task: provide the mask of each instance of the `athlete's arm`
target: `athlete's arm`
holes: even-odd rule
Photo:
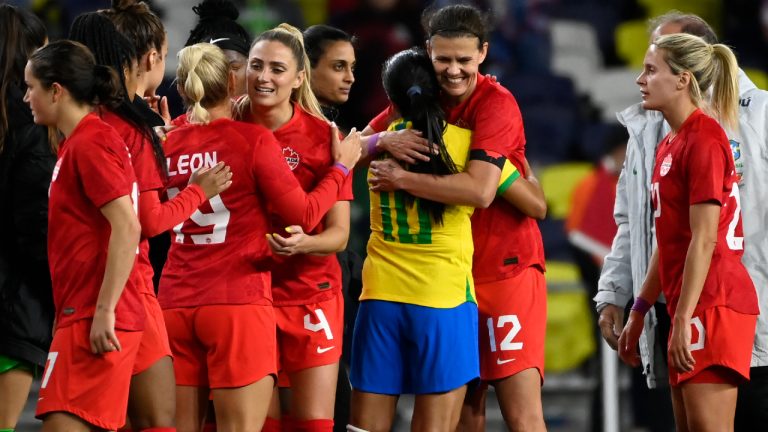
[[[370,162],[373,156],[386,152],[396,159],[409,164],[415,164],[418,160],[428,162],[430,158],[430,150],[427,139],[423,138],[421,131],[410,129],[405,129],[398,131],[387,131],[375,132],[369,124],[362,132],[361,145],[362,156],[361,158],[366,164]],[[374,154],[369,154],[372,150]]]
[[[694,361],[689,349],[691,334],[690,324],[693,312],[699,300],[710,266],[711,260],[717,241],[717,231],[721,208],[718,204],[709,202],[690,205],[689,220],[692,235],[686,257],[679,300],[674,314],[669,345],[669,358],[671,365],[683,372],[693,370]]]
[[[304,231],[311,231],[316,226],[326,213],[337,201],[338,194],[350,172],[347,170],[352,168],[360,157],[359,140],[359,134],[353,131],[343,140],[339,141],[337,129],[333,126],[331,134],[332,144],[332,151],[335,161],[346,167],[346,171],[335,165],[331,168],[310,193],[306,193],[301,187],[289,167],[285,163],[277,143],[272,144],[266,143],[261,149],[258,161],[262,164],[271,167],[271,171],[261,170],[255,170],[256,176],[262,176],[262,192],[266,197],[273,211],[289,225],[301,225]],[[289,191],[283,194],[281,190]]]
[[[495,197],[504,160],[504,156],[482,150],[473,150],[470,154],[470,159],[464,172],[442,176],[414,173],[404,170],[401,166],[391,159],[371,162],[370,169],[372,176],[369,180],[371,190],[379,192],[384,191],[405,190],[415,196],[451,205],[467,205],[479,208],[485,208],[489,206]]]
[[[189,218],[203,202],[227,189],[231,184],[232,174],[228,166],[225,166],[223,161],[210,168],[200,168],[192,174],[189,185],[173,198],[165,202],[161,202],[158,190],[148,190],[140,194],[139,202],[139,219],[141,223],[143,237],[150,238],[160,234]]]
[[[275,254],[288,256],[299,254],[307,254],[324,256],[344,250],[348,242],[350,225],[350,201],[338,201],[328,212],[325,217],[325,229],[320,233],[313,235],[306,234],[300,226],[293,225],[284,229],[291,235],[285,238],[283,233],[274,233],[267,237],[269,244]]]
[[[115,333],[115,309],[135,262],[141,230],[139,222],[134,211],[130,196],[125,195],[111,201],[99,209],[110,224],[111,230],[108,247],[105,272],[98,296],[90,334],[91,349],[94,354],[98,354],[122,349]]]
[[[547,205],[543,190],[528,163],[526,159],[525,164],[525,169],[527,174],[523,179],[522,177],[512,183],[501,195],[506,200],[527,216],[541,220],[546,217]]]

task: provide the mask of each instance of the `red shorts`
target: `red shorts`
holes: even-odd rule
[[[172,356],[162,310],[156,297],[151,293],[142,295],[146,312],[146,321],[142,339],[140,344],[133,371],[134,376],[146,370],[162,358],[166,356]]]
[[[742,378],[742,382],[748,381],[753,347],[757,316],[738,313],[724,306],[719,306],[707,309],[692,318],[691,323],[691,340],[690,351],[695,361],[694,370],[686,373],[680,373],[673,367],[669,366],[669,379],[670,385],[677,386],[689,381],[693,383],[734,383],[733,374],[728,373],[728,368]],[[696,376],[703,373],[701,377]]]
[[[290,373],[314,367],[332,364],[339,361],[342,351],[342,340],[344,321],[344,302],[342,293],[338,293],[334,298],[317,303],[307,305],[285,306],[275,306],[275,311],[279,352],[278,356],[281,381],[281,386],[288,386],[283,377],[285,373]]]
[[[163,310],[174,360],[174,368],[177,385],[216,388],[234,388],[249,385],[269,375],[276,375],[277,365],[276,357],[275,320],[272,306],[246,304],[244,305],[211,305],[187,308],[174,308]]]
[[[98,355],[91,352],[89,336],[92,320],[84,319],[55,331],[42,380],[36,413],[37,418],[42,418],[47,414],[54,412],[65,412],[70,413],[97,427],[109,430],[116,430],[125,424],[131,375],[142,336],[142,331],[115,331],[121,346],[121,350]]]
[[[499,281],[476,285],[475,289],[477,297],[479,316],[480,375],[482,380],[489,381],[505,378],[530,368],[536,368],[543,379],[544,375],[544,346],[546,330],[547,295],[544,274],[537,268],[530,266],[514,277]]]

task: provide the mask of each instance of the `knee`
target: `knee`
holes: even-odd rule
[[[509,432],[541,432],[546,430],[545,424],[542,415],[530,412],[528,413],[518,413],[505,419]]]

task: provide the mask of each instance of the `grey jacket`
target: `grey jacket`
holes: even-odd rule
[[[649,192],[657,145],[670,129],[659,111],[645,111],[638,103],[617,114],[617,118],[628,129],[629,137],[625,164],[618,182],[614,214],[618,229],[610,252],[606,257],[598,285],[598,293],[594,298],[599,312],[607,303],[623,307],[641,290],[652,251],[655,246],[653,220]],[[745,244],[744,262],[757,289],[761,309],[753,351],[752,366],[768,366],[768,232],[764,228],[768,223],[768,129],[768,92],[758,89],[741,70],[739,80],[740,97],[739,133],[728,132],[737,169],[742,176],[740,186]],[[657,380],[665,379],[667,372],[660,358],[661,351],[655,349],[656,323],[655,313],[651,308],[645,319],[644,330],[640,340],[640,353],[649,388],[655,387]]]

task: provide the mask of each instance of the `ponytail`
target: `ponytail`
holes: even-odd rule
[[[209,43],[199,43],[182,49],[178,54],[179,60],[177,71],[177,82],[182,86],[183,92],[182,96],[188,107],[188,114],[192,122],[199,123],[208,123],[210,119],[210,114],[206,108],[216,106],[228,97],[229,65],[227,60],[221,49]]]
[[[732,130],[738,129],[738,101],[739,97],[738,80],[738,65],[734,54],[728,47],[722,44],[717,44],[712,46],[713,50],[713,60],[720,65],[718,67],[719,76],[714,79],[711,102],[713,111],[717,114],[721,123]]]
[[[734,54],[727,46],[720,44],[709,44],[699,37],[688,34],[681,33],[662,36],[656,39],[654,43],[659,49],[663,50],[666,63],[670,66],[671,71],[676,75],[687,71],[691,77],[691,83],[689,91],[692,102],[697,106],[701,106],[705,103],[704,95],[711,90],[712,96],[709,105],[712,115],[717,118],[724,127],[734,130],[738,127],[738,66]]]

